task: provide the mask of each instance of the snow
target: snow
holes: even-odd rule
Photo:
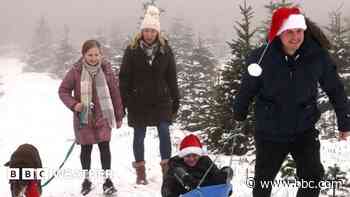
[[[2,183],[7,183],[7,168],[2,166],[9,158],[11,154],[20,144],[31,143],[38,147],[43,162],[43,166],[50,169],[56,169],[63,160],[73,140],[72,113],[61,102],[58,97],[57,91],[60,81],[52,79],[46,74],[26,73],[21,73],[24,64],[15,58],[0,58],[2,82],[5,93],[0,99],[0,130],[2,134],[0,138],[0,178]],[[149,128],[145,141],[145,154],[147,169],[147,173],[150,184],[146,186],[136,186],[134,170],[131,165],[133,160],[132,147],[133,130],[125,124],[121,129],[113,130],[111,145],[112,159],[113,180],[118,190],[118,196],[125,197],[160,197],[161,178],[160,159],[156,128]],[[246,197],[251,196],[251,189],[246,186],[247,177],[253,177],[254,173],[253,155],[244,157],[233,157],[232,164],[235,174],[232,183],[235,197]],[[321,141],[321,156],[325,168],[337,163],[342,170],[349,172],[350,164],[349,158],[350,150],[349,142],[340,142]],[[83,177],[55,178],[44,190],[43,197],[58,197],[65,196],[75,197],[80,196],[80,188]],[[77,145],[64,167],[65,170],[79,171],[81,167],[79,157],[80,149]],[[180,141],[186,132],[178,129],[176,125],[171,128],[173,143],[173,154],[176,154],[176,150]],[[274,196],[295,196],[297,189],[280,187],[273,190]],[[88,196],[101,196],[103,178],[92,179],[95,188]],[[92,169],[100,169],[99,149],[95,145],[92,155]],[[211,155],[212,159],[217,159],[216,163],[221,167],[230,164],[230,157],[221,155],[217,156]],[[10,196],[9,184],[0,184],[0,196]]]

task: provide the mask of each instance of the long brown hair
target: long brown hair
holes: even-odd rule
[[[305,32],[305,34],[310,36],[313,39],[323,48],[328,50],[332,48],[332,44],[331,43],[325,34],[322,30],[316,23],[312,21],[307,17],[305,17],[305,21],[306,21],[307,28]]]
[[[83,56],[84,55],[85,55],[89,49],[94,48],[98,48],[101,52],[101,44],[96,40],[88,40],[84,42],[82,48],[81,52]]]

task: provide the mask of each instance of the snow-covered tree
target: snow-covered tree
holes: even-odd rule
[[[126,47],[129,42],[129,40],[123,38],[123,36],[118,26],[114,26],[112,29],[110,36],[111,54],[110,60],[113,68],[118,74],[124,52],[124,51]]]
[[[33,72],[46,72],[50,70],[50,66],[52,66],[54,53],[54,48],[52,40],[52,33],[49,25],[45,17],[43,16],[42,16],[39,21],[35,29],[34,35],[31,46],[30,46],[26,60],[27,65],[24,69],[24,71]]]
[[[346,28],[346,26],[344,22],[344,18],[340,9],[332,11],[329,16],[330,20],[329,24],[326,28],[332,47],[329,51],[333,59],[337,65],[337,69],[344,83],[346,94],[350,96],[350,70],[349,66],[350,62],[350,40],[348,36],[350,32],[350,28]],[[319,126],[322,130],[321,131],[324,139],[335,138],[336,136],[337,125],[336,116],[334,111],[329,103],[329,100],[323,91],[319,99],[319,103],[322,103],[322,112],[321,121],[319,122]]]
[[[233,40],[227,44],[231,47],[231,60],[222,69],[220,80],[215,87],[215,98],[211,101],[210,109],[211,119],[207,121],[211,124],[209,125],[205,131],[207,136],[207,141],[210,149],[221,151],[228,153],[231,151],[229,147],[224,145],[230,144],[234,141],[232,137],[243,133],[246,134],[252,133],[252,126],[254,123],[251,113],[248,116],[248,120],[242,125],[234,121],[232,114],[232,103],[238,91],[241,82],[242,74],[246,68],[246,59],[255,47],[252,40],[257,30],[251,28],[251,22],[254,15],[253,8],[245,2],[239,6],[242,17],[242,21],[236,21],[234,27],[236,33]],[[244,143],[240,150],[249,149],[252,144],[252,140],[247,140],[239,140]],[[222,150],[224,147],[228,147],[228,149]]]
[[[191,131],[195,131],[202,130],[207,127],[209,112],[209,99],[212,98],[211,90],[214,86],[214,82],[216,77],[215,70],[216,65],[217,66],[218,62],[203,40],[199,38],[198,42],[193,51],[191,58],[191,63],[185,67],[186,73],[185,77],[182,82],[186,82],[179,85],[182,89],[183,94],[183,98],[181,102],[182,107],[179,112],[179,119],[184,129]]]
[[[332,183],[331,187],[327,187],[322,189],[321,192],[324,194],[328,194],[329,197],[339,196],[340,197],[346,197],[350,195],[350,183],[347,177],[347,173],[346,172],[341,170],[339,166],[335,163],[334,166],[329,166],[328,169],[325,174],[325,180],[326,180]]]
[[[59,43],[57,48],[55,51],[55,56],[54,67],[51,68],[50,72],[51,72],[57,76],[57,77],[62,78],[79,56],[79,52],[71,45],[70,36],[69,38],[70,30],[69,28],[66,24],[64,27],[64,33],[63,37]]]

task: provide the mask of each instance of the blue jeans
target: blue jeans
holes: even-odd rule
[[[165,122],[160,122],[160,123],[157,127],[159,138],[160,144],[159,142],[159,147],[161,158],[162,160],[171,158],[171,142],[169,130],[170,123],[163,121]],[[140,127],[138,128],[134,128],[134,129],[133,150],[135,159],[136,162],[143,161],[144,161],[144,140],[146,133],[146,127]]]

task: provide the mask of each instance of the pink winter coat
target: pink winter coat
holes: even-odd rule
[[[102,116],[102,112],[97,97],[96,91],[93,91],[93,96],[92,100],[95,105],[94,114],[95,118],[86,126],[80,128],[79,113],[74,111],[74,106],[80,102],[80,97],[81,93],[80,88],[80,84],[82,68],[83,63],[81,58],[77,63],[75,63],[65,76],[59,87],[59,96],[63,103],[70,109],[71,109],[74,115],[73,122],[76,142],[79,144],[94,144],[106,141],[110,141],[111,137],[111,128],[108,123],[107,119]],[[115,113],[116,121],[122,121],[123,115],[123,107],[119,87],[119,81],[113,71],[109,62],[103,61],[101,65],[103,72],[104,72],[109,89]]]

